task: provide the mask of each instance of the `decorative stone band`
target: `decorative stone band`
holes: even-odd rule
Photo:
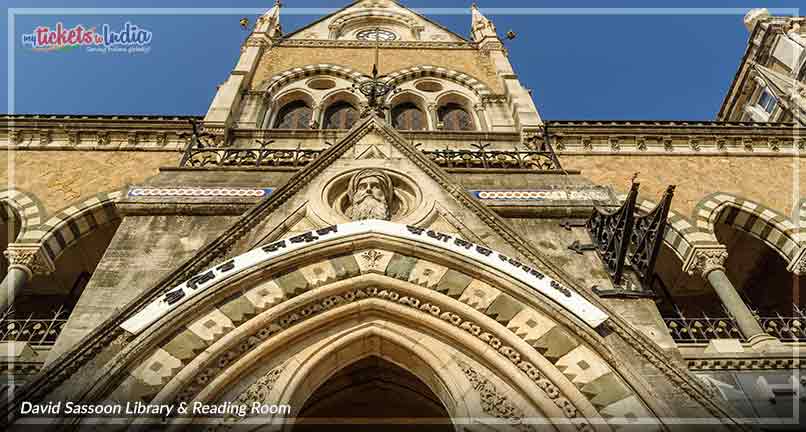
[[[568,190],[549,189],[543,190],[505,190],[501,191],[487,190],[475,190],[469,191],[471,195],[479,199],[486,200],[505,200],[528,201],[542,201],[546,200],[557,201],[589,200],[598,201],[607,201],[612,198],[605,188],[598,189],[590,188],[592,189]]]
[[[698,274],[706,277],[711,271],[719,269],[724,269],[724,264],[728,254],[724,246],[723,247],[695,248],[691,253],[683,268],[689,275]]]
[[[162,298],[155,300],[123,323],[120,327],[133,334],[139,333],[176,307],[208,288],[236,276],[242,272],[292,252],[313,247],[324,242],[336,240],[344,241],[351,237],[373,233],[413,241],[435,247],[467,257],[481,265],[494,268],[511,276],[563,307],[594,329],[609,318],[606,313],[575,292],[540,272],[500,253],[453,236],[421,228],[377,220],[367,220],[332,226],[308,232],[255,249],[195,276],[166,293]]]
[[[502,201],[611,201],[611,196],[606,188],[575,189],[517,190],[469,190],[470,195],[481,200]],[[169,188],[151,187],[133,187],[128,192],[127,196],[132,198],[149,197],[204,197],[263,198],[268,196],[273,192],[273,188],[218,187],[214,188],[196,187],[173,187]]]
[[[52,273],[55,269],[54,265],[42,248],[40,244],[30,245],[32,244],[10,244],[4,253],[9,262],[9,268],[20,268],[31,276],[35,274],[43,275]]]
[[[273,188],[202,188],[198,187],[176,188],[158,188],[136,187],[130,189],[128,193],[128,197],[247,197],[264,198],[272,193]]]

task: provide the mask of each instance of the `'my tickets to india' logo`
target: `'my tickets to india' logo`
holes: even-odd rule
[[[46,26],[38,26],[30,33],[22,35],[22,45],[35,51],[44,52],[59,51],[84,47],[87,51],[104,53],[111,52],[134,53],[146,53],[150,51],[150,45],[153,37],[152,32],[129,22],[125,23],[119,31],[114,31],[109,24],[102,24],[99,32],[98,27],[90,27],[79,24],[71,28],[66,27],[59,21],[53,28]]]

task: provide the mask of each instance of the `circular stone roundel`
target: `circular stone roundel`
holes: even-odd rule
[[[382,41],[393,41],[397,39],[396,33],[381,29],[367,29],[359,31],[356,35],[357,40],[375,41],[377,40]]]
[[[345,220],[360,220],[373,219],[399,221],[412,214],[420,205],[422,201],[422,192],[412,179],[400,173],[386,169],[369,168],[349,171],[335,177],[324,187],[322,197],[324,204]]]

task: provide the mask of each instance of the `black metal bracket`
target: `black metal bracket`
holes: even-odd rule
[[[593,291],[602,297],[641,298],[652,298],[657,297],[652,290],[652,281],[656,261],[662,243],[675,186],[668,187],[661,201],[654,209],[644,216],[636,216],[635,211],[639,184],[633,180],[627,199],[618,210],[611,212],[595,207],[587,226],[597,252],[604,263],[615,289],[603,290],[597,286],[593,286]],[[568,247],[580,254],[586,245],[576,242]],[[629,275],[625,274],[626,267],[634,271]]]
[[[588,226],[586,221],[576,220],[564,220],[564,221],[560,223],[560,227],[561,227],[570,232],[572,228],[577,227],[582,228],[580,227],[584,227]]]
[[[575,240],[572,244],[568,246],[568,249],[572,250],[581,255],[587,251],[594,251],[597,249],[595,244],[582,244],[579,240]]]

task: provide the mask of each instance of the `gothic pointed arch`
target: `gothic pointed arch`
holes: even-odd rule
[[[177,298],[172,290],[121,325],[133,340],[98,376],[87,398],[164,401],[218,400],[223,389],[236,387],[240,371],[253,370],[256,364],[274,364],[273,358],[286,358],[293,353],[273,353],[282,346],[302,352],[306,342],[315,343],[317,334],[328,323],[346,323],[345,334],[374,319],[400,325],[403,333],[417,330],[462,349],[473,354],[462,362],[482,365],[510,383],[532,383],[511,393],[529,395],[523,412],[540,411],[550,418],[564,418],[583,426],[602,416],[653,416],[641,397],[610,363],[615,359],[581,314],[588,307],[581,303],[575,313],[523,286],[528,279],[493,267],[458,251],[448,253],[435,242],[422,242],[415,250],[405,243],[421,243],[414,237],[403,239],[379,232],[369,237],[355,230],[355,241],[347,242],[349,249],[327,241],[307,247],[305,254],[290,252],[268,261],[254,260],[267,249],[284,252],[277,242],[217,266],[210,274],[233,271],[232,276],[213,283],[204,273],[190,280],[199,294],[165,307],[165,298],[172,302]],[[354,229],[355,223],[311,232],[324,238]],[[558,286],[545,276],[536,279]]]

